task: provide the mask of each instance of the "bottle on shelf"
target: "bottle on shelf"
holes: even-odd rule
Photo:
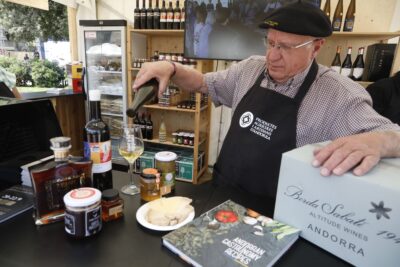
[[[166,29],[170,30],[173,29],[174,14],[174,10],[172,6],[172,0],[169,0],[169,5],[167,10]]]
[[[58,221],[63,220],[65,207],[63,199],[63,196],[71,190],[80,187],[90,187],[92,184],[91,178],[92,170],[92,163],[89,159],[80,157],[73,157],[69,155],[71,144],[71,137],[56,137],[50,139],[51,148],[54,152],[54,160],[49,161],[32,169],[31,172],[34,194],[34,220],[36,225],[43,225]]]
[[[181,10],[180,29],[185,29],[185,2],[184,0],[183,5],[184,5],[182,9]]]
[[[363,57],[364,51],[364,47],[360,47],[358,51],[358,54],[354,63],[352,67],[353,69],[351,78],[356,81],[361,81],[363,75],[364,69],[364,61]]]
[[[340,31],[341,29],[342,22],[343,16],[343,0],[339,0],[335,10],[334,15],[332,21],[332,30],[335,31]]]
[[[356,5],[355,0],[351,0],[351,1],[347,10],[344,23],[343,30],[344,31],[349,32],[353,31],[354,23],[355,19]]]
[[[146,124],[146,137],[148,140],[152,140],[153,138],[153,123],[151,119],[151,114],[149,113],[147,117]]]
[[[145,114],[144,111],[141,115],[140,119],[139,117],[140,122],[140,126],[142,134],[142,137],[145,139],[147,139],[146,132],[146,121]]]
[[[153,25],[154,29],[160,29],[160,15],[159,0],[157,0],[156,3],[156,5],[154,9],[153,10]]]
[[[352,51],[352,47],[348,47],[347,52],[347,54],[344,61],[343,62],[341,72],[342,75],[349,77],[351,77],[352,64],[351,55]]]
[[[139,29],[141,28],[140,24],[141,16],[141,11],[139,5],[139,0],[136,0],[136,5],[134,11],[134,27],[135,29]]]
[[[334,58],[331,64],[331,69],[332,69],[339,73],[341,72],[341,61],[340,56],[341,50],[341,46],[337,46],[336,53]]]
[[[159,51],[157,50],[153,52],[155,53],[154,54],[152,58],[152,61],[158,61],[159,59]]]
[[[147,15],[146,10],[147,12],[145,5],[145,0],[142,0],[142,8],[140,10],[140,23],[141,29],[147,29],[147,18],[146,20]]]
[[[159,128],[159,142],[166,142],[167,140],[167,132],[166,127],[163,116],[161,118],[161,122]]]
[[[149,29],[154,29],[154,12],[152,6],[152,0],[149,0],[149,6],[146,10],[146,28]]]
[[[101,91],[93,89],[89,90],[90,112],[90,121],[85,125],[84,132],[84,154],[86,158],[90,158],[93,163],[92,169],[93,177],[93,186],[101,191],[112,188],[113,187],[112,174],[112,155],[110,135],[110,131],[108,125],[101,119],[101,109],[100,105]]]
[[[139,115],[138,113],[135,113],[133,121],[133,124],[137,126],[140,126]]]
[[[167,11],[165,5],[165,0],[162,1],[162,6],[160,10],[160,29],[167,29]]]
[[[173,23],[172,28],[175,29],[180,29],[181,15],[181,10],[179,6],[179,0],[177,0],[175,5],[174,12]]]
[[[323,10],[323,12],[328,16],[329,20],[330,18],[331,13],[330,8],[331,5],[330,0],[326,0]]]

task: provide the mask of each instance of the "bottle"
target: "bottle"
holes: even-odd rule
[[[222,4],[220,0],[218,0],[216,6],[216,10],[220,10],[218,9],[222,8]],[[229,6],[229,3],[228,4]]]
[[[364,70],[364,61],[363,57],[364,51],[364,47],[360,47],[358,51],[358,54],[356,60],[354,61],[352,73],[352,79],[358,81],[359,81],[363,78],[362,77]]]
[[[354,23],[355,19],[356,5],[355,0],[351,0],[351,1],[347,10],[344,23],[343,31],[349,32],[353,31]]]
[[[139,7],[139,0],[136,0],[136,5],[134,11],[134,28],[136,29],[140,29],[141,11]]]
[[[335,56],[331,64],[331,69],[332,69],[339,73],[341,72],[341,63],[340,56],[341,50],[341,46],[337,46],[337,48]]]
[[[327,16],[330,20],[330,14],[331,16],[330,11],[330,7],[331,5],[330,0],[326,0],[323,11]]]
[[[174,10],[172,6],[172,2],[173,1],[169,0],[169,5],[167,10],[166,25],[167,23],[166,28],[166,29],[171,30],[169,29],[173,29],[174,12]]]
[[[140,126],[139,115],[138,113],[135,113],[133,123],[135,125]]]
[[[151,119],[151,115],[149,112],[148,117],[146,121],[146,136],[148,140],[152,140],[153,138],[153,123]]]
[[[141,86],[135,94],[134,98],[130,106],[127,110],[126,112],[127,116],[133,118],[136,114],[139,108],[144,104],[153,98],[157,95],[159,83],[158,82],[155,78],[153,78],[148,81]]]
[[[85,125],[84,132],[84,156],[91,159],[93,163],[92,167],[93,179],[93,186],[101,191],[112,188],[113,187],[112,174],[112,156],[110,134],[109,126],[102,120],[101,115],[100,101],[101,95],[101,90],[93,89],[89,90],[90,112],[90,121]]]
[[[163,0],[162,4],[162,8],[160,10],[160,29],[167,29],[167,11],[165,7],[165,0]]]
[[[159,129],[159,142],[166,142],[167,140],[167,133],[165,123],[162,115],[160,126]]]
[[[172,28],[175,29],[180,29],[181,14],[181,10],[179,6],[179,0],[177,0],[175,6],[173,18],[173,23]]]
[[[343,62],[341,72],[342,75],[349,77],[351,77],[352,62],[351,59],[352,47],[348,47],[347,54],[344,61]]]
[[[335,31],[340,31],[341,29],[342,20],[343,16],[343,0],[339,0],[337,5],[335,11],[332,21],[332,30]]]
[[[155,53],[154,54],[152,58],[152,61],[157,62],[155,61],[159,61],[159,51],[157,50],[153,52]]]
[[[146,132],[146,122],[145,115],[143,112],[141,115],[140,122],[140,126],[142,134],[142,137],[145,139],[147,139]]]
[[[185,2],[182,4],[184,4],[183,8],[181,10],[181,18],[180,25],[180,29],[185,29]]]
[[[69,156],[69,152],[71,147],[71,137],[56,137],[50,139],[51,148],[54,152],[54,159],[36,167],[30,171],[32,180],[34,193],[34,220],[36,225],[43,225],[62,220],[64,219],[65,204],[62,197],[71,190],[82,187],[90,187],[92,184],[91,178],[92,170],[92,162],[86,158]]]
[[[160,29],[160,13],[159,4],[159,0],[156,1],[156,6],[153,10],[153,23],[154,29]]]
[[[140,23],[141,29],[147,29],[147,18],[146,20],[147,14],[145,6],[145,0],[142,0],[142,8],[140,10]]]
[[[154,19],[154,15],[153,11],[154,13],[152,6],[152,0],[149,0],[149,7],[147,8],[146,15],[147,24],[146,25],[147,29],[154,29],[154,23],[153,25]]]

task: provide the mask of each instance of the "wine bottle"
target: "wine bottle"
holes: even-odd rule
[[[146,122],[146,137],[148,140],[152,140],[153,138],[153,123],[151,119],[151,115],[149,112]]]
[[[173,1],[169,0],[169,5],[167,11],[167,17],[166,21],[167,23],[166,27],[168,30],[173,29],[173,25],[174,11],[172,6],[172,2]]]
[[[154,9],[153,10],[153,23],[154,29],[160,29],[160,13],[159,4],[159,0],[157,0],[156,3],[156,5]]]
[[[358,54],[356,60],[354,61],[352,75],[352,79],[358,81],[359,81],[363,78],[362,77],[364,70],[364,61],[363,57],[364,51],[364,47],[360,47],[358,51]]]
[[[147,24],[146,25],[147,29],[154,29],[154,23],[153,25],[154,15],[152,5],[152,0],[149,0],[149,7],[147,8],[146,17]]]
[[[340,31],[341,29],[342,20],[343,16],[343,0],[339,0],[337,5],[335,11],[332,21],[332,30],[335,31]]]
[[[347,10],[344,23],[343,31],[349,32],[353,31],[354,23],[355,19],[356,5],[355,0],[351,0],[351,1]]]
[[[181,10],[181,18],[180,25],[180,29],[185,29],[185,0],[183,4],[184,4],[184,5],[182,9]]]
[[[135,117],[136,114],[138,110],[142,105],[150,100],[157,95],[159,83],[158,82],[155,78],[153,78],[142,85],[135,94],[134,98],[130,106],[127,110],[126,113],[128,117]]]
[[[144,111],[141,115],[140,119],[139,117],[140,122],[140,126],[142,134],[142,137],[145,139],[147,139],[146,132],[146,123],[145,114]]]
[[[141,11],[139,5],[139,0],[136,0],[136,5],[134,11],[134,28],[136,29],[140,29]]]
[[[172,28],[175,29],[180,29],[181,12],[181,10],[179,6],[179,0],[177,0],[175,5],[174,12],[173,23]]]
[[[146,15],[147,17],[145,5],[145,0],[142,0],[142,7],[140,11],[141,16],[139,17],[141,18],[140,23],[141,29],[147,29],[146,21],[147,23]]]
[[[330,20],[330,14],[331,16],[330,11],[331,13],[330,8],[331,5],[330,0],[326,0],[323,11],[325,13]]]
[[[162,115],[160,126],[159,129],[159,142],[166,142],[167,140],[167,133],[165,123]]]
[[[352,51],[352,47],[348,47],[347,52],[347,54],[344,61],[343,62],[341,72],[342,75],[349,77],[351,76],[352,63],[351,56]]]
[[[93,186],[101,191],[113,188],[112,173],[112,156],[110,136],[110,131],[108,125],[102,120],[101,115],[100,98],[101,100],[101,91],[93,89],[89,90],[90,112],[90,121],[85,125],[84,132],[84,153],[86,158],[90,158],[93,163],[92,168]]]
[[[134,116],[133,124],[139,126],[140,126],[139,115],[138,113],[135,113]]]
[[[340,73],[341,69],[341,63],[340,56],[341,50],[341,46],[337,46],[337,48],[335,56],[331,64],[331,69],[335,70],[336,72]]]
[[[160,29],[167,29],[167,11],[165,7],[165,0],[163,0],[162,3],[162,7],[160,11]]]

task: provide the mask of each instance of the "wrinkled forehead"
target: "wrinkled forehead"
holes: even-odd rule
[[[285,32],[273,29],[268,29],[265,31],[265,35],[268,39],[272,40],[276,40],[288,42],[297,42],[309,40],[314,39],[314,37],[306,35],[302,35],[290,33]]]

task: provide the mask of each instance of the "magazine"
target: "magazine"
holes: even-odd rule
[[[21,185],[16,185],[11,187],[0,192],[0,223],[9,219],[23,212],[32,208],[33,206],[33,193],[32,188],[27,186]]]
[[[289,248],[298,238],[300,230],[252,211],[230,200],[223,203],[203,214],[191,222],[178,229],[173,231],[162,237],[163,244],[173,252],[179,255],[182,259],[195,266],[272,266]]]

